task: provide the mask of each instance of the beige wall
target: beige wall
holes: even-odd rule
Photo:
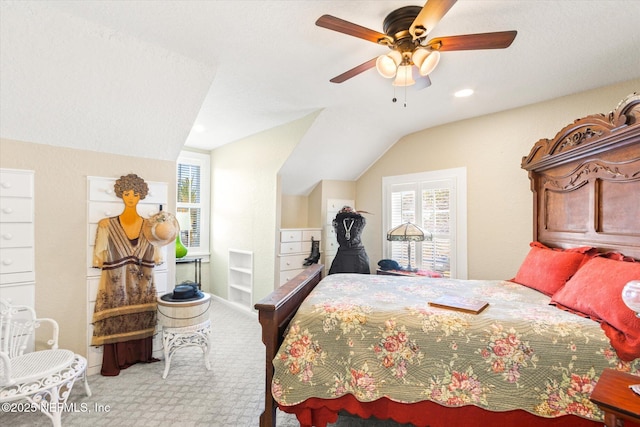
[[[309,213],[309,198],[306,196],[294,196],[282,195],[281,204],[282,209],[281,216],[280,228],[305,228],[309,227],[308,217]]]
[[[357,182],[356,208],[377,213],[366,218],[368,222],[362,237],[373,268],[382,257],[382,240],[383,236],[381,208],[382,177],[459,167],[467,167],[468,235],[468,275],[469,279],[512,278],[527,252],[532,235],[532,200],[527,173],[520,168],[521,158],[528,154],[534,143],[542,138],[552,138],[561,128],[586,115],[597,113],[608,113],[627,95],[640,90],[640,79],[516,109],[427,129],[404,137],[364,173]]]
[[[254,251],[254,283],[253,302],[260,300],[274,289],[275,273],[276,237],[280,222],[280,204],[278,171],[318,114],[314,113],[304,118],[219,148],[213,151],[211,164],[212,176],[212,210],[211,214],[212,228],[210,275],[212,279],[209,287],[213,293],[226,298],[228,281],[228,249],[236,249]]]
[[[145,159],[0,139],[0,168],[35,170],[35,260],[36,282],[35,308],[40,317],[50,317],[56,319],[60,326],[60,346],[86,356],[87,336],[87,243],[95,236],[87,236],[87,176],[117,177],[134,172],[148,181],[168,182],[169,186],[169,196],[168,211],[175,211],[175,179],[175,162]],[[170,282],[175,274],[175,267],[171,258],[168,265]]]

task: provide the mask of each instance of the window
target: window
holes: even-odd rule
[[[383,256],[397,261],[402,266],[407,266],[410,260],[411,267],[420,269],[438,271],[446,277],[457,278],[467,278],[466,255],[466,168],[452,169],[383,178]],[[421,242],[390,242],[385,239],[387,231],[405,222],[415,223],[432,234],[432,239]]]
[[[188,256],[209,257],[209,226],[210,160],[208,155],[194,152],[182,151],[177,161],[177,177],[176,214],[181,230],[180,235],[182,243],[188,248]]]

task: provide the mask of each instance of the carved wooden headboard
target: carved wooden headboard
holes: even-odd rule
[[[533,239],[552,247],[594,246],[603,251],[617,251],[640,260],[640,95],[633,94],[625,98],[609,115],[597,114],[579,119],[564,128],[552,139],[541,139],[534,146],[528,156],[523,158],[521,166],[528,171],[534,200],[533,219]]]

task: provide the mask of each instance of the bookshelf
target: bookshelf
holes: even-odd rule
[[[228,296],[228,300],[232,303],[246,310],[252,310],[253,271],[253,252],[249,251],[233,249],[229,249]]]

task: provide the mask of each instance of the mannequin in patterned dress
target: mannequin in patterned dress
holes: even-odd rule
[[[120,371],[135,363],[157,361],[152,356],[152,337],[155,331],[156,321],[156,290],[153,273],[154,265],[161,262],[160,254],[141,231],[145,220],[137,213],[137,205],[140,200],[145,198],[149,189],[143,179],[132,173],[118,179],[114,187],[116,195],[122,198],[125,205],[123,212],[118,216],[103,219],[99,222],[92,266],[102,269],[102,273],[93,316],[94,332],[91,345],[104,345],[101,374],[107,376],[117,376]]]

